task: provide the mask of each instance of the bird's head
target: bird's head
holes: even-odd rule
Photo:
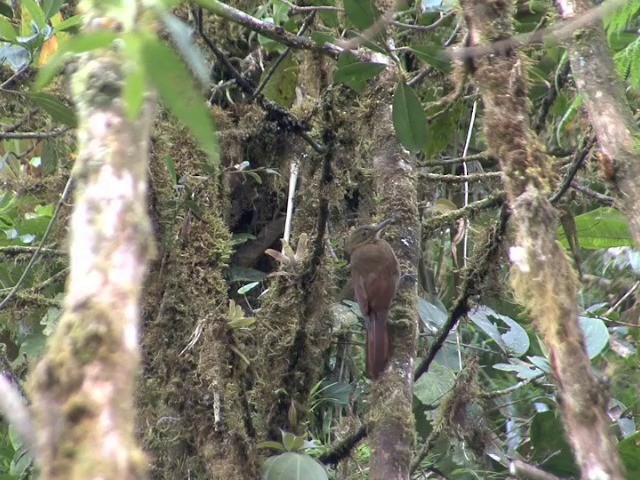
[[[357,247],[371,242],[378,238],[381,230],[387,225],[393,221],[391,217],[376,225],[367,225],[359,227],[353,231],[349,238],[347,245],[347,250],[350,255]]]

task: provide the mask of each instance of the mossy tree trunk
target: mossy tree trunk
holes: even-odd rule
[[[509,253],[512,263],[511,280],[516,298],[528,308],[549,352],[552,371],[557,383],[565,429],[583,479],[624,479],[606,411],[608,398],[606,390],[593,373],[578,321],[575,275],[565,253],[556,238],[557,215],[548,198],[554,185],[550,159],[544,152],[529,124],[529,106],[525,77],[526,64],[516,50],[510,50],[472,59],[474,78],[481,91],[484,105],[484,128],[488,146],[500,163],[515,230],[515,239]],[[471,45],[484,45],[510,37],[512,33],[511,1],[464,0],[462,4]]]
[[[153,252],[153,240],[147,210],[147,150],[153,115],[148,103],[135,121],[127,120],[122,93],[124,73],[123,60],[116,52],[106,51],[81,58],[72,80],[72,88],[79,118],[78,155],[73,173],[75,188],[75,206],[71,222],[70,271],[66,292],[64,313],[43,357],[31,377],[29,386],[36,420],[38,445],[35,454],[41,470],[41,478],[73,480],[92,478],[132,480],[146,478],[147,459],[138,446],[135,434],[134,388],[139,366],[139,301],[147,263]],[[86,26],[106,24],[95,20],[97,5],[86,1],[84,19]]]

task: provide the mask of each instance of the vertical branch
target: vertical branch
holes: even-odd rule
[[[123,108],[122,91],[124,74],[121,60],[113,52],[83,56],[73,79],[73,95],[79,116],[78,153],[74,175],[76,180],[75,207],[71,222],[70,271],[65,300],[65,310],[60,323],[30,381],[38,438],[38,457],[43,479],[116,478],[127,480],[145,478],[146,460],[137,445],[134,429],[134,384],[139,365],[138,331],[139,325],[139,298],[148,260],[153,250],[151,229],[147,213],[147,154],[149,134],[153,116],[151,105],[147,104],[137,121],[128,121]],[[93,12],[88,4],[84,21],[90,26]]]
[[[591,26],[586,27],[574,34],[568,51],[570,60],[571,71],[578,90],[583,95],[584,104],[601,150],[605,155],[603,162],[603,172],[621,193],[622,201],[629,224],[630,231],[636,244],[640,248],[640,195],[637,190],[640,185],[640,169],[638,145],[640,130],[635,122],[632,110],[626,101],[624,82],[618,75],[600,22],[593,22]],[[556,5],[563,19],[570,20],[583,14],[592,7],[588,0],[556,0]]]
[[[412,404],[414,357],[416,353],[417,331],[417,284],[408,280],[401,283],[389,320],[389,331],[391,350],[389,365],[380,379],[373,383],[371,403],[371,426],[369,434],[371,448],[370,475],[371,480],[408,479],[414,438]],[[397,78],[395,70],[388,67],[389,72],[382,73],[372,93],[373,106],[370,112],[370,124],[364,127],[371,132],[372,160],[380,216],[386,218],[395,217],[395,227],[389,227],[387,237],[400,262],[402,274],[416,276],[419,253],[420,231],[415,178],[412,174],[415,164],[409,153],[398,143],[393,126],[391,110],[391,93]]]
[[[526,66],[516,51],[508,49],[504,54],[487,55],[474,61],[473,70],[476,83],[481,89],[485,110],[485,133],[488,146],[500,162],[515,229],[515,243],[509,251],[512,264],[511,279],[516,298],[527,307],[550,353],[550,362],[561,400],[560,406],[568,439],[573,449],[583,480],[593,480],[605,478],[622,480],[623,475],[606,413],[607,392],[593,374],[578,321],[575,276],[565,254],[555,237],[557,215],[548,198],[554,183],[550,160],[544,152],[529,124],[529,109],[526,87]],[[507,0],[463,0],[462,5],[472,46],[481,45],[508,38],[512,32],[511,2]]]

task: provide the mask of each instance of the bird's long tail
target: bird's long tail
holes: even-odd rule
[[[367,376],[373,380],[377,379],[388,363],[389,357],[389,342],[387,326],[387,321],[388,311],[382,312],[371,312],[368,319],[367,332],[366,365]]]

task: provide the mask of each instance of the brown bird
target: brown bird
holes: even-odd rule
[[[363,226],[358,228],[351,234],[348,244],[348,252],[350,256],[352,282],[356,300],[365,319],[365,324],[367,335],[366,358],[366,371],[369,378],[375,380],[385,368],[389,359],[389,342],[387,326],[387,320],[390,307],[397,290],[400,274],[399,263],[390,245],[383,239],[379,238],[379,233],[392,219],[388,219],[375,226]]]

